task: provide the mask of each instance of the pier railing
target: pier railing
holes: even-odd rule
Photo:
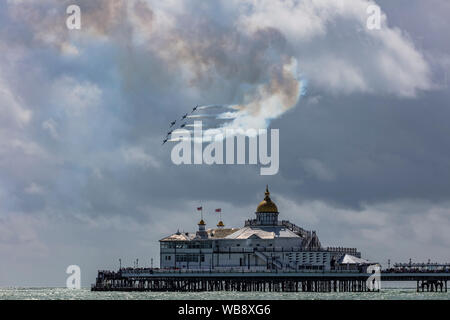
[[[134,274],[198,274],[198,273],[202,274],[219,273],[223,274],[242,273],[250,274],[253,273],[262,273],[271,274],[275,273],[284,274],[306,273],[317,274],[329,273],[338,274],[349,273],[356,274],[362,272],[358,270],[319,270],[307,269],[289,270],[291,269],[279,270],[275,269],[271,270],[267,270],[265,267],[260,269],[258,268],[252,268],[248,269],[240,268],[227,268],[222,269],[218,267],[213,269],[151,269],[145,268],[137,269],[133,268],[129,269],[121,269],[116,273],[121,275]],[[107,272],[105,271],[98,271],[101,272]],[[110,273],[112,271],[106,271]]]
[[[222,254],[231,253],[252,253],[256,251],[263,252],[275,252],[279,253],[302,252],[314,253],[323,252],[329,252],[346,253],[358,256],[360,255],[356,248],[334,247],[318,248],[314,250],[298,247],[268,247],[264,246],[246,247],[235,247],[228,247],[228,249],[222,248],[213,248],[201,250],[202,253],[218,253]],[[163,253],[172,253],[176,250],[172,248],[164,248],[160,250]]]
[[[98,272],[107,275],[111,275],[142,274],[185,274],[202,273],[206,274],[211,273],[225,273],[223,274],[232,273],[268,273],[266,274],[275,273],[289,274],[298,273],[315,273],[319,274],[328,273],[334,274],[347,273],[360,273],[363,271],[352,269],[326,270],[303,269],[293,270],[288,269],[280,270],[275,269],[271,270],[264,268],[251,267],[250,269],[242,268],[223,268],[217,267],[213,269],[176,269],[136,268],[123,268],[118,271],[100,270]],[[440,273],[438,274],[446,273],[450,273],[450,269],[442,270],[398,270],[387,269],[380,271],[384,274],[418,274],[422,273],[427,274]]]

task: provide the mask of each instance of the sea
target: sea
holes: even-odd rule
[[[291,292],[194,292],[93,292],[88,288],[75,289],[59,288],[0,288],[0,300],[430,300],[450,300],[450,292],[416,292],[415,282],[409,283],[390,283],[378,292],[341,292],[333,293]]]

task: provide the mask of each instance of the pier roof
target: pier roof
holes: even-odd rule
[[[183,233],[177,232],[162,239],[159,241],[188,241],[192,240],[195,236],[195,234],[191,233]]]
[[[218,239],[225,238],[229,235],[241,229],[237,228],[218,228],[216,229],[210,229],[206,230],[207,236],[206,240],[211,239]],[[164,238],[159,241],[181,241],[202,240],[197,238],[195,233],[182,232],[184,233],[178,232],[175,233]]]
[[[341,264],[369,264],[370,262],[368,260],[360,258],[354,256],[349,254],[345,254],[339,259],[338,263]]]
[[[256,237],[262,239],[286,238],[301,238],[297,234],[282,226],[248,226],[250,227],[245,227],[227,236],[226,239],[248,239],[252,237]]]
[[[238,228],[218,228],[214,229],[209,229],[207,230],[209,238],[217,239],[220,238],[225,238],[229,235],[234,233],[239,230],[241,230]]]

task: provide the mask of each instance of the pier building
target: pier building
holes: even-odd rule
[[[287,220],[280,220],[277,206],[270,196],[270,192],[266,186],[264,198],[256,208],[255,218],[246,220],[242,228],[226,228],[222,221],[218,223],[216,228],[206,228],[206,223],[202,218],[198,224],[198,230],[194,232],[176,232],[160,240],[160,262],[161,269],[233,271],[249,270],[256,271],[276,270],[281,271],[299,271],[306,270],[326,271],[340,268],[343,263],[346,268],[359,268],[369,264],[369,261],[362,259],[361,254],[356,248],[332,247],[323,247],[315,231],[308,231]]]

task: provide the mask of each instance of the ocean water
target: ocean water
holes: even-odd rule
[[[78,290],[63,288],[0,288],[0,300],[118,300],[183,300],[187,299],[202,300],[218,299],[221,300],[246,300],[250,299],[279,300],[353,300],[425,300],[429,299],[450,300],[450,292],[442,293],[438,292],[418,293],[412,288],[387,288],[383,289],[379,292],[349,293],[318,293],[300,292],[296,293],[280,292],[198,292],[194,293],[176,292],[91,292],[89,288],[83,288]]]

